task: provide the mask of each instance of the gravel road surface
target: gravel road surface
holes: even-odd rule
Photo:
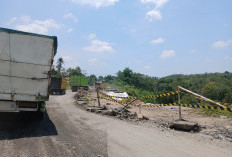
[[[51,96],[50,100],[47,104],[47,112],[44,120],[42,121],[33,120],[31,114],[21,113],[0,113],[0,157],[32,157],[36,156],[41,157],[54,157],[52,156],[61,157],[99,157],[142,157],[140,156],[149,157],[215,157],[227,157],[232,156],[232,142],[229,142],[221,140],[216,140],[201,134],[180,132],[158,128],[155,126],[149,126],[131,123],[125,121],[121,121],[110,117],[105,117],[87,112],[77,107],[73,98],[75,93],[68,91],[66,95],[60,96]]]

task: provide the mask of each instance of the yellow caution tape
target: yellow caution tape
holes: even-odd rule
[[[118,101],[116,100],[103,97],[100,98],[113,102],[118,103],[124,105],[132,105],[130,103],[122,101]]]
[[[185,104],[181,104],[181,106],[185,107],[198,108],[203,109],[201,108],[205,109],[218,110],[225,110],[231,112],[232,112],[232,108],[228,107],[221,107],[217,106],[219,107],[211,106],[203,105],[199,105]]]
[[[185,104],[180,104],[181,106],[186,107],[194,108],[199,109],[204,109],[219,110],[223,110],[227,111],[232,112],[232,108],[228,107],[218,107],[205,105],[201,105]],[[140,106],[139,104],[132,104],[127,102],[121,101],[119,101],[103,97],[101,98],[112,102],[118,103],[124,105],[129,105],[135,107]],[[158,107],[173,106],[178,106],[178,104],[176,103],[171,104],[170,102],[170,104],[166,104],[156,105],[152,104],[154,105],[141,105],[142,108],[143,107],[151,108],[154,107]]]
[[[201,100],[212,103],[218,103],[223,105],[230,106],[232,107],[232,104],[231,103],[221,102],[215,101],[211,100],[213,101],[208,100],[195,96],[189,94],[184,92],[180,92],[186,94],[187,94]]]
[[[140,97],[125,97],[111,96],[104,93],[100,91],[99,92],[99,93],[107,97],[115,98],[128,99],[134,100],[135,99],[143,99],[158,98],[168,96],[174,95],[180,93],[180,91],[171,92],[157,95],[146,96]]]

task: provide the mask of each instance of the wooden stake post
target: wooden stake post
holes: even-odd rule
[[[223,107],[227,107],[219,103],[207,98],[203,96],[193,92],[182,87],[178,86],[178,90],[180,91],[181,90],[190,94],[198,98],[200,98],[209,102],[218,106]]]
[[[178,98],[179,112],[179,120],[182,120],[181,109],[181,103],[180,96],[180,92],[179,92],[178,93]],[[179,88],[178,86],[178,92],[179,90]]]
[[[138,106],[139,110],[138,111],[138,115],[137,115],[139,119],[142,119],[143,117],[142,112],[142,108],[140,99],[139,98],[136,102],[136,104],[140,105]]]
[[[98,104],[99,108],[101,106],[100,103],[99,91],[99,87],[97,87],[97,94]]]

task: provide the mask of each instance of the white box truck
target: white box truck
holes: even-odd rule
[[[48,101],[49,97],[49,88],[51,75],[51,71],[53,60],[57,50],[57,37],[53,36],[49,36],[36,34],[13,30],[12,29],[0,28],[0,112],[11,112],[28,111],[32,111],[40,117],[42,117],[46,107],[45,101]]]

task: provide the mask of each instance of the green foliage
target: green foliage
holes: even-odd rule
[[[99,82],[104,80],[104,77],[103,76],[99,76],[98,79]]]
[[[203,109],[203,114],[209,116],[213,117],[226,116],[232,118],[232,112],[227,111],[223,110],[215,110]]]
[[[89,76],[89,82],[93,83],[97,81],[97,77],[96,76],[92,74],[92,75]]]
[[[68,82],[66,85],[66,89],[69,90],[71,89],[71,86]]]
[[[112,81],[116,79],[116,77],[111,75],[106,75],[108,76],[104,77],[104,79],[107,83],[108,82]]]
[[[134,96],[154,95],[168,92],[177,90],[179,85],[194,92],[201,94],[206,97],[210,98],[216,101],[228,102],[232,102],[232,73],[228,72],[222,73],[207,73],[203,74],[183,75],[179,74],[177,75],[173,75],[165,77],[159,79],[156,77],[151,77],[138,73],[133,72],[130,68],[125,68],[124,70],[117,73],[117,77],[113,78],[114,79],[109,79],[109,83],[120,86],[123,90],[128,92],[129,95]],[[191,104],[196,104],[203,103],[196,99],[195,98],[185,94],[181,94],[181,99],[182,103]],[[167,97],[163,97],[154,101],[160,103],[171,103],[176,102],[177,98],[176,96],[171,96]],[[155,100],[148,100],[151,101]]]
[[[69,77],[73,76],[77,76],[82,75],[81,70],[81,68],[79,66],[73,69],[74,68],[68,68],[67,70],[67,74]]]
[[[58,58],[56,67],[59,72],[61,72],[61,71],[63,67],[64,62],[63,58],[59,57],[61,58]]]
[[[203,95],[207,97],[212,99],[216,99],[217,97],[217,91],[218,91],[217,87],[216,82],[209,82],[207,83],[202,87],[201,92]]]

